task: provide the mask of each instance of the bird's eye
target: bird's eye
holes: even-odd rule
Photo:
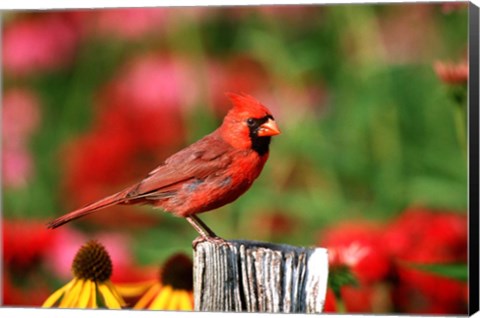
[[[247,121],[247,125],[251,127],[255,125],[255,120],[252,118],[248,118]]]

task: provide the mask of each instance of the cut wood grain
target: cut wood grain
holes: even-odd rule
[[[328,261],[327,250],[323,248],[310,248],[260,242],[235,240],[226,242],[206,241],[198,244],[194,252],[194,288],[195,310],[223,312],[240,311],[250,312],[317,313],[322,312],[327,288],[328,270]]]

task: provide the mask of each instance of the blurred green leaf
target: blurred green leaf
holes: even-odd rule
[[[341,294],[340,291],[343,286],[349,286],[358,287],[359,285],[357,278],[355,276],[347,266],[335,266],[330,269],[328,281],[328,286],[332,289],[334,293],[337,298],[341,298]]]
[[[409,266],[429,273],[445,277],[451,278],[462,281],[468,281],[468,264],[417,264],[409,263]]]

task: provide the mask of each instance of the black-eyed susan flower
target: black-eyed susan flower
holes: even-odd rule
[[[193,310],[193,264],[191,259],[183,254],[175,254],[166,261],[160,271],[159,279],[156,280],[138,284],[118,285],[118,291],[124,297],[133,297],[140,292],[143,293],[133,307],[133,309],[171,310]]]
[[[126,304],[110,280],[112,272],[112,263],[109,255],[104,247],[97,240],[92,240],[83,245],[77,253],[74,259],[72,267],[72,271],[74,278],[68,283],[53,293],[44,303],[42,307],[77,308],[95,308],[102,306],[113,309],[119,309]],[[98,304],[97,300],[102,300],[103,304]]]

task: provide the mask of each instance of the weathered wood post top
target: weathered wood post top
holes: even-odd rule
[[[235,311],[258,312],[311,313],[317,313],[322,312],[326,294],[328,275],[328,259],[327,250],[323,248],[311,248],[252,241],[233,240],[224,242],[206,241],[198,244],[194,252],[194,288],[195,310],[220,312]]]

